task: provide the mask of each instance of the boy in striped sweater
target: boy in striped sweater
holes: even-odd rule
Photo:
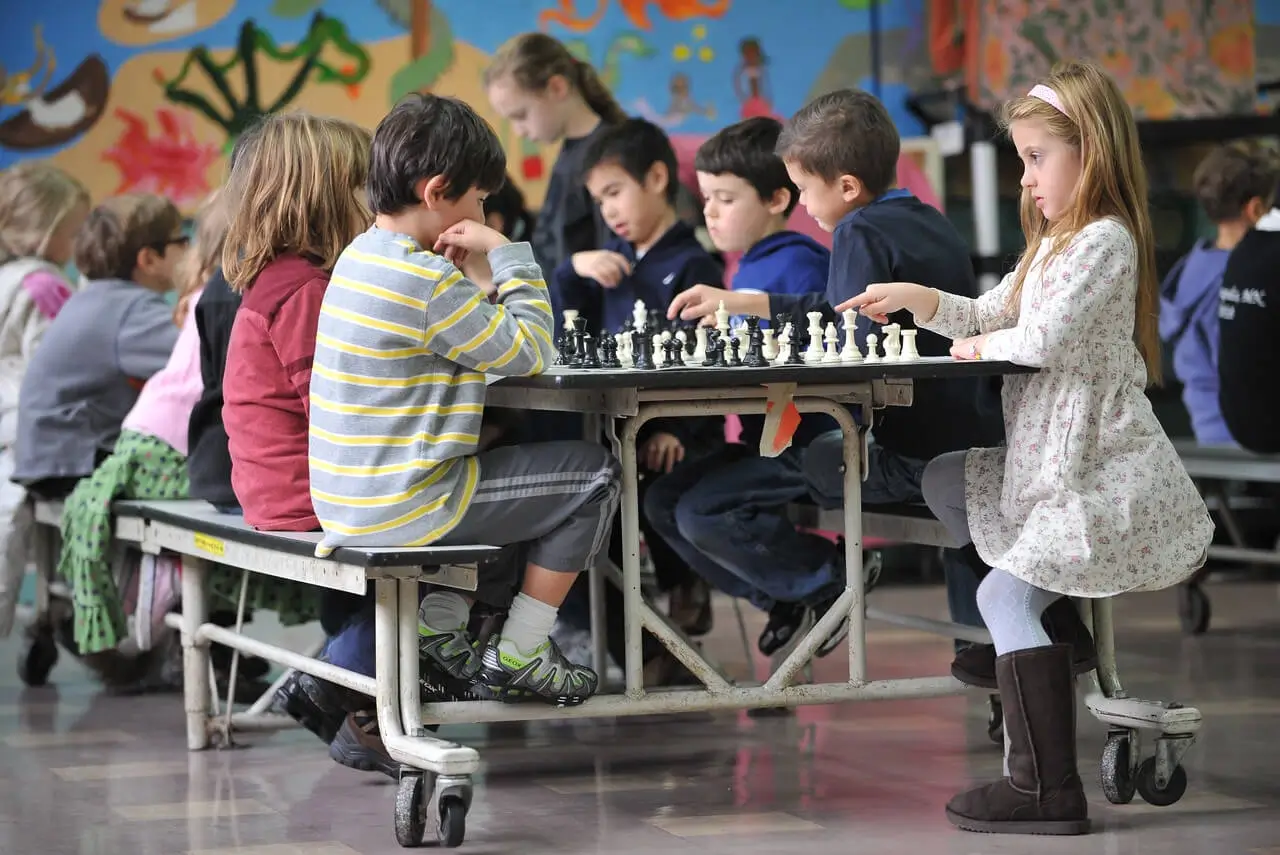
[[[465,632],[472,601],[456,591],[433,590],[420,608],[420,652],[442,669],[449,688],[503,701],[539,700],[558,705],[580,704],[597,690],[597,674],[567,661],[548,636],[560,605],[580,571],[590,567],[605,545],[618,497],[618,463],[600,446],[580,441],[510,446],[477,453],[485,396],[485,374],[528,375],[542,371],[555,356],[547,288],[527,242],[514,244],[483,224],[483,199],[505,181],[505,156],[493,130],[467,106],[455,99],[415,94],[398,104],[381,122],[374,135],[367,195],[376,221],[343,252],[336,265],[321,309],[311,387],[310,450],[311,495],[324,532],[319,555],[342,545],[411,546],[458,543],[526,544],[528,564],[501,634],[481,653]],[[457,267],[481,252],[488,256],[495,301]],[[515,580],[481,577],[477,599],[502,602]]]

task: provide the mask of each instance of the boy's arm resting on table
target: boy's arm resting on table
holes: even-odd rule
[[[268,335],[279,359],[302,403],[309,418],[310,398],[309,388],[316,347],[316,333],[327,282],[321,279],[312,279],[300,288],[280,307],[270,325]]]
[[[428,348],[447,359],[474,370],[501,376],[531,376],[542,372],[554,359],[551,307],[547,289],[528,243],[516,243],[495,248],[488,254],[497,288],[497,304],[491,304],[478,286],[438,255],[445,272],[436,283],[428,303],[423,341]]]
[[[134,301],[125,312],[116,340],[117,363],[123,375],[141,380],[147,380],[166,365],[176,342],[180,331],[173,318],[173,309],[158,295],[149,294]]]
[[[1070,350],[1082,345],[1089,327],[1093,325],[1135,274],[1136,252],[1130,235],[1112,221],[1104,220],[1087,226],[1066,248],[1057,263],[1057,275],[1045,276],[1035,308],[1020,317],[1016,326],[991,332],[982,346],[982,358],[990,360],[1002,360],[1033,367],[1051,366]]]

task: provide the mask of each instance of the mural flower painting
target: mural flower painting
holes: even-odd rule
[[[116,164],[122,178],[114,193],[147,192],[168,197],[180,206],[197,202],[210,192],[207,176],[210,168],[221,156],[219,145],[201,142],[195,138],[192,121],[189,116],[167,108],[159,108],[155,114],[157,133],[153,136],[145,118],[119,107],[114,114],[126,127],[114,145],[102,153],[103,160]]]

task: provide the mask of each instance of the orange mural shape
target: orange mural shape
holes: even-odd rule
[[[630,23],[640,30],[647,31],[652,30],[652,22],[649,16],[650,6],[656,6],[659,13],[668,20],[684,21],[699,17],[720,18],[729,10],[732,0],[618,0],[620,7]],[[585,14],[579,13],[577,0],[558,0],[555,7],[542,10],[538,17],[540,29],[547,30],[551,24],[556,24],[570,31],[580,33],[591,31],[601,22],[608,8],[608,0],[597,0],[593,11]]]
[[[221,155],[220,147],[196,140],[190,115],[161,107],[154,112],[159,131],[153,136],[146,121],[139,115],[123,108],[116,108],[115,115],[125,127],[116,143],[102,153],[102,159],[115,164],[120,171],[121,179],[114,193],[145,192],[165,196],[181,207],[204,197],[211,190],[206,177],[210,167]]]

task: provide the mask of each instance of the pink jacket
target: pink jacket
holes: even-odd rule
[[[200,292],[196,291],[190,298],[180,334],[168,361],[164,368],[147,380],[133,408],[123,422],[122,429],[150,435],[162,440],[184,455],[188,453],[188,429],[191,412],[203,390],[200,360],[200,345],[194,311]]]

